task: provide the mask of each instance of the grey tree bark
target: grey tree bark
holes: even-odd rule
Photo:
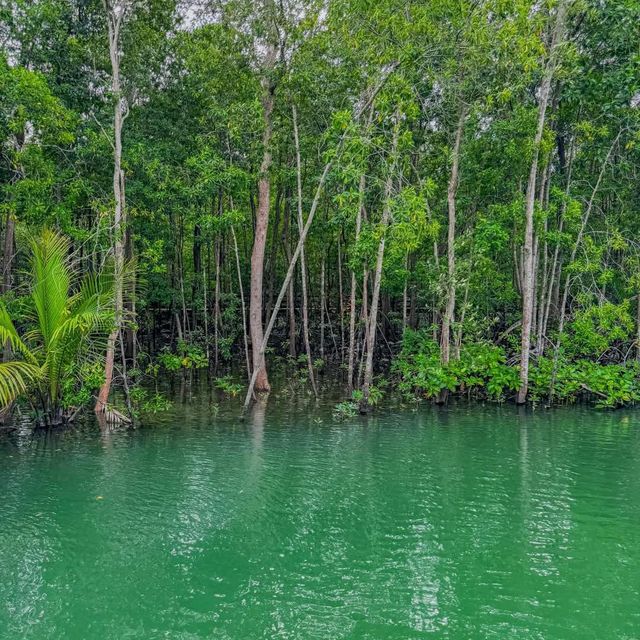
[[[531,346],[531,328],[533,316],[534,284],[534,211],[539,155],[546,119],[546,114],[553,78],[557,63],[557,50],[563,39],[567,8],[567,0],[559,0],[549,55],[539,92],[538,107],[538,119],[533,148],[533,153],[526,193],[525,204],[525,227],[523,252],[522,291],[523,302],[522,309],[522,325],[520,371],[520,386],[517,396],[517,401],[520,405],[526,401],[528,393],[530,352]]]
[[[371,304],[368,322],[366,347],[367,351],[362,392],[363,396],[360,405],[361,411],[367,412],[370,402],[370,393],[373,380],[373,358],[377,328],[377,320],[384,255],[385,250],[386,232],[390,219],[390,201],[392,194],[397,162],[397,149],[399,134],[399,114],[396,112],[396,121],[394,125],[394,129],[390,154],[391,161],[388,174],[385,183],[385,187],[383,211],[381,222],[382,231],[378,247]]]
[[[447,364],[450,358],[450,335],[451,325],[454,319],[456,297],[455,266],[456,204],[456,196],[459,179],[459,170],[460,150],[466,112],[465,108],[461,107],[456,130],[454,145],[452,151],[452,163],[447,192],[448,218],[447,249],[447,281],[445,309],[442,318],[440,341],[441,362]]]
[[[105,360],[105,378],[98,395],[95,407],[96,413],[105,413],[113,378],[116,341],[121,334],[123,319],[124,247],[126,223],[126,210],[124,174],[122,170],[122,134],[123,124],[128,112],[126,102],[122,94],[120,71],[121,54],[120,47],[120,35],[122,23],[128,8],[127,1],[118,1],[102,0],[107,19],[110,61],[111,65],[111,89],[114,102],[114,140],[113,196],[115,204],[112,231],[112,249],[114,260],[114,328],[108,338]]]

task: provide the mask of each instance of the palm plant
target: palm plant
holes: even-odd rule
[[[7,407],[19,397],[25,397],[45,424],[55,424],[63,421],[70,415],[65,412],[63,388],[71,376],[77,376],[80,362],[91,358],[104,344],[104,339],[113,325],[112,298],[112,276],[105,272],[79,277],[78,268],[69,255],[69,241],[63,236],[49,229],[30,241],[30,291],[26,302],[33,310],[27,314],[25,331],[21,334],[17,330],[4,303],[0,300],[0,343],[9,345],[14,359],[0,363],[0,407]]]

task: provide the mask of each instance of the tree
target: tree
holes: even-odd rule
[[[547,109],[554,74],[558,61],[558,50],[562,43],[564,36],[567,7],[567,0],[560,0],[555,17],[548,56],[539,90],[538,105],[538,121],[533,146],[531,163],[525,199],[525,222],[522,283],[522,331],[520,365],[520,387],[517,398],[518,403],[524,403],[527,397],[528,389],[529,363],[531,343],[531,327],[533,316],[534,285],[534,219],[534,209],[540,149],[545,126]]]
[[[124,121],[128,114],[128,107],[125,98],[122,94],[120,73],[121,55],[121,30],[123,22],[131,8],[131,3],[127,0],[103,0],[108,30],[109,54],[111,62],[111,91],[114,104],[113,127],[114,158],[113,171],[113,192],[115,204],[112,231],[112,248],[114,260],[114,303],[115,325],[109,336],[105,358],[105,369],[104,382],[100,389],[95,406],[96,413],[104,413],[107,407],[113,377],[116,341],[122,339],[123,319],[123,285],[125,257],[124,252],[126,225],[125,181],[122,166],[122,131]]]
[[[90,393],[90,381],[80,379],[91,367],[86,365],[97,362],[95,354],[101,336],[106,335],[113,322],[113,277],[107,273],[88,274],[80,280],[77,265],[69,258],[69,239],[46,229],[42,234],[31,241],[29,302],[34,306],[34,317],[29,319],[29,330],[20,335],[5,305],[0,302],[0,341],[9,343],[17,358],[0,363],[0,406],[6,406],[22,395],[27,395],[39,418],[45,425],[56,424],[73,417],[77,407],[69,405],[70,384],[79,383],[84,385],[83,393]]]

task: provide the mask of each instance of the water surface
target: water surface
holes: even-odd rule
[[[54,433],[0,437],[0,637],[4,639],[273,639],[366,639],[471,638],[568,640],[640,638],[640,413],[606,413],[577,409],[523,414],[513,407],[458,406],[447,409],[388,409],[372,417],[335,422],[329,411],[272,398],[269,408],[239,423],[236,407],[223,407],[215,417],[203,397],[178,406],[143,429],[103,433],[95,425]]]

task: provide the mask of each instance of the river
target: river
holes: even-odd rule
[[[3,435],[0,439],[0,638],[7,639],[285,639],[540,639],[548,640],[625,639],[640,638],[640,414],[630,411],[607,413],[578,408],[538,411],[461,404],[444,409],[428,406],[381,409],[374,416],[333,420],[330,406],[317,408],[276,397],[241,423],[237,403],[223,404],[215,416],[206,399],[194,399],[150,420],[142,429],[101,432],[95,424],[49,433]]]

